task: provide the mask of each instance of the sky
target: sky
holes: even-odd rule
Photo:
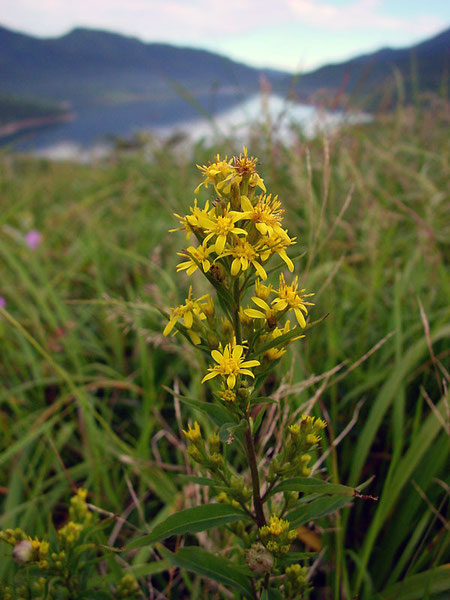
[[[119,32],[149,42],[166,42],[181,46],[200,47],[258,67],[270,67],[297,72],[309,70],[330,62],[337,62],[387,46],[396,47],[408,46],[439,33],[450,25],[450,0],[322,0],[74,0],[0,0],[0,23],[5,27],[41,37],[56,37],[80,26]]]

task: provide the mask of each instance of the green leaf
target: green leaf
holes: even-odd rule
[[[176,395],[179,400],[188,406],[197,410],[199,410],[207,414],[216,425],[221,426],[227,423],[236,422],[233,415],[225,406],[213,403],[209,403],[201,401],[175,393],[173,390],[165,386],[161,386],[172,395]]]
[[[250,355],[246,357],[247,360],[255,358],[264,353],[268,350],[276,346],[279,346],[289,341],[296,336],[301,335],[308,330],[314,326],[318,324],[327,318],[328,313],[319,319],[308,324],[304,328],[300,327],[296,327],[292,330],[276,338],[275,338],[259,347]]]
[[[313,557],[317,557],[317,552],[290,552],[286,555],[278,558],[277,564],[280,566],[287,566],[293,563],[300,562],[304,562],[308,560]]]
[[[179,549],[177,553],[173,553],[162,547],[158,547],[159,552],[172,564],[178,567],[198,574],[223,584],[237,591],[247,598],[253,598],[251,584],[249,577],[242,573],[240,569],[230,561],[223,557],[211,554],[197,547],[186,547]]]
[[[428,597],[429,594],[434,594],[442,592],[448,592],[450,589],[450,563],[406,578],[402,581],[390,586],[384,590],[372,596],[372,600],[421,600]]]
[[[230,440],[230,436],[234,437],[233,434],[244,430],[247,426],[246,420],[242,419],[239,424],[233,423],[226,423],[221,426],[219,432],[219,438],[222,443],[226,443]]]
[[[337,497],[333,495],[318,498],[306,504],[302,504],[287,514],[286,518],[290,523],[293,528],[297,527],[312,520],[320,518],[332,513],[346,505],[349,501],[348,497],[344,496]]]
[[[268,497],[278,492],[296,491],[301,492],[325,494],[326,495],[335,495],[351,497],[358,496],[358,493],[370,480],[361,485],[356,488],[354,488],[340,484],[334,484],[310,477],[295,477],[284,481],[274,487],[269,494]]]
[[[275,588],[264,589],[261,596],[261,600],[283,600],[283,596],[279,590]]]
[[[131,542],[124,550],[128,550],[152,544],[156,542],[174,535],[182,535],[186,533],[193,533],[206,530],[210,528],[240,520],[248,520],[249,517],[242,511],[229,505],[219,504],[207,504],[183,510],[171,515],[164,521],[156,526],[150,534],[142,537]]]

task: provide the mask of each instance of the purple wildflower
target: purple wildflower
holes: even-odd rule
[[[6,306],[6,301],[4,297],[0,296],[0,306],[1,308],[5,308]]]
[[[36,230],[30,230],[25,236],[25,241],[28,247],[32,250],[34,250],[41,244],[42,240],[42,236],[40,232]]]

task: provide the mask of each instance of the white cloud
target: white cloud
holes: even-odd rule
[[[410,32],[427,34],[436,30],[443,26],[441,19],[427,15],[400,18],[386,14],[383,10],[381,0],[355,0],[343,6],[338,6],[318,0],[285,0],[294,14],[302,23],[331,30],[366,29],[398,30],[406,28]]]

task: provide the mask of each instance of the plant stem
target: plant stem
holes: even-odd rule
[[[255,510],[256,520],[258,527],[263,527],[266,523],[260,493],[260,488],[259,475],[257,466],[255,449],[248,414],[246,417],[247,422],[247,426],[244,437],[245,441],[245,448],[248,462],[251,474],[253,491],[253,501]]]
[[[237,344],[241,344],[242,340],[241,324],[239,316],[240,304],[240,297],[239,280],[238,276],[235,281],[234,288],[234,298],[235,304],[233,318],[234,316],[234,326],[236,341]]]

